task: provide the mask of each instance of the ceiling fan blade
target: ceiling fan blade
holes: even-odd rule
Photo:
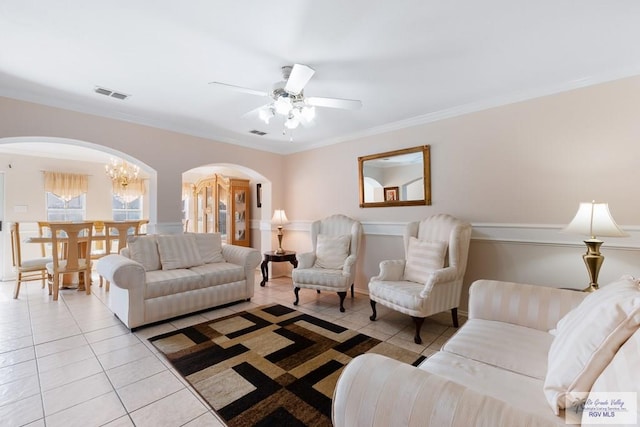
[[[302,92],[302,91],[311,78],[315,72],[315,70],[305,65],[298,64],[294,64],[284,89],[290,94],[297,95]]]
[[[244,87],[214,81],[208,83],[214,85],[232,90],[238,92],[245,93],[253,95],[262,96],[269,96],[269,93]]]
[[[334,98],[312,97],[304,98],[308,104],[319,107],[323,107],[343,109],[350,110],[359,110],[362,106],[362,102],[359,100],[344,99]]]

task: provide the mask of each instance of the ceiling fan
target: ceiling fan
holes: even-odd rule
[[[295,129],[300,124],[306,125],[312,122],[315,116],[315,107],[321,107],[351,110],[360,109],[363,103],[359,100],[319,97],[305,97],[303,92],[304,88],[316,71],[307,65],[295,64],[291,66],[282,66],[283,81],[277,82],[270,91],[262,91],[215,81],[208,83],[239,92],[253,95],[269,97],[273,100],[269,103],[256,109],[260,118],[267,124],[277,114],[285,117],[285,129]]]

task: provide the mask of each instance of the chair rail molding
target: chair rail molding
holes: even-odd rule
[[[472,223],[473,230],[472,235],[472,241],[518,244],[584,247],[583,239],[576,235],[566,234],[561,231],[566,225],[546,224],[502,223]],[[365,235],[402,236],[407,222],[373,221],[361,221]],[[611,237],[604,239],[604,247],[612,249],[625,250],[640,250],[640,226],[621,226],[622,229],[629,233],[631,237],[623,237],[619,238]],[[309,220],[293,220],[285,226],[285,230],[308,232],[313,221]],[[252,227],[262,230],[272,230],[270,221],[261,221],[252,221]]]

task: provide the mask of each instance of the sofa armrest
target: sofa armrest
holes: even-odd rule
[[[488,280],[478,280],[471,285],[469,293],[469,318],[500,321],[545,331],[555,328],[557,323],[562,317],[579,304],[586,297],[587,293],[565,289],[517,283]]]
[[[98,259],[96,266],[96,270],[100,276],[102,276],[112,284],[124,289],[131,289],[136,286],[144,286],[146,279],[146,274],[143,265],[124,256],[117,254],[111,254]]]
[[[315,252],[309,252],[300,254],[297,255],[298,265],[297,269],[304,269],[313,267],[314,264],[316,259]]]
[[[354,427],[359,426],[376,427],[399,426],[432,427],[505,426],[549,426],[549,420],[516,408],[500,400],[469,389],[463,385],[405,363],[376,354],[364,354],[353,359],[344,369],[339,378],[333,395],[332,418],[334,427]]]
[[[371,278],[372,281],[398,281],[402,280],[404,274],[404,270],[406,261],[403,258],[398,260],[384,260],[379,263],[379,275]]]
[[[246,267],[244,269],[253,273],[261,261],[261,256],[259,251],[253,248],[227,244],[222,246],[222,255],[226,262]]]

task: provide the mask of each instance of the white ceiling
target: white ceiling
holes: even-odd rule
[[[252,0],[236,1],[188,0],[136,0],[88,1],[0,0],[0,95],[111,117],[280,153],[294,152],[371,134],[640,73],[640,2],[633,0],[525,0],[444,1],[438,0]],[[256,117],[243,115],[268,101],[263,97],[229,91],[207,83],[217,81],[266,91],[281,78],[280,67],[297,63],[309,65],[317,71],[305,89],[305,95],[358,99],[364,104],[358,112],[319,108],[314,127],[296,129],[291,135],[282,136],[282,120],[266,125]],[[124,102],[94,93],[97,85],[132,96]],[[261,137],[247,133],[254,128],[268,133]]]

